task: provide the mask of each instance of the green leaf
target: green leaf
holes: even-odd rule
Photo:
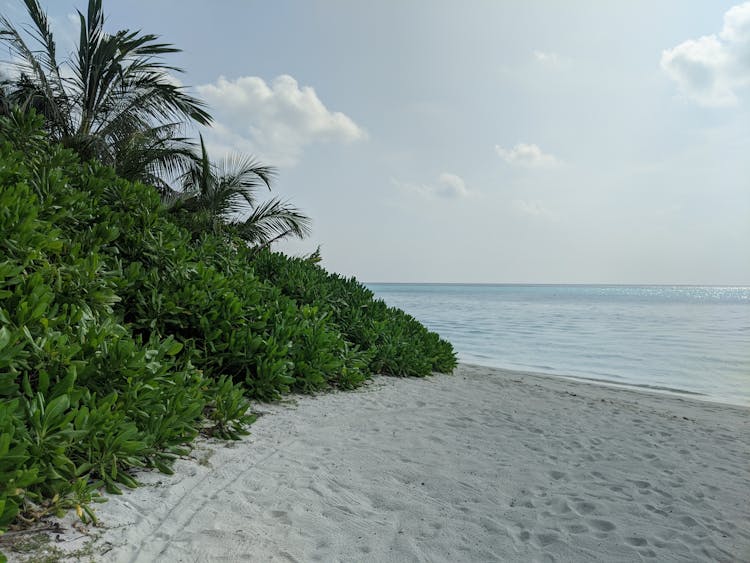
[[[70,406],[70,401],[68,395],[62,395],[50,401],[45,410],[44,417],[46,421],[51,424],[58,423],[62,419],[65,412]]]
[[[10,331],[6,327],[2,327],[0,330],[0,350],[6,347],[10,341],[11,335]]]
[[[177,354],[182,350],[184,346],[181,342],[173,341],[170,345],[166,352],[168,356],[173,356]]]

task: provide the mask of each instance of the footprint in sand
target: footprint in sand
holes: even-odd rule
[[[291,525],[291,520],[288,516],[287,511],[277,510],[273,510],[269,512],[271,516],[277,519],[282,523],[286,525]]]
[[[565,477],[566,477],[566,473],[558,471],[552,471],[549,473],[553,480],[559,480]]]
[[[596,506],[592,503],[586,502],[580,502],[575,504],[575,509],[578,513],[583,515],[592,513],[596,510]]]
[[[641,547],[648,544],[648,542],[646,539],[638,537],[626,537],[625,542],[630,545],[636,547]]]
[[[539,544],[543,547],[555,542],[559,539],[557,534],[551,533],[540,533],[535,536]]]
[[[567,527],[568,531],[573,534],[578,534],[587,532],[589,529],[588,527],[580,524],[572,524]]]
[[[679,519],[679,521],[684,525],[688,527],[693,527],[699,524],[698,523],[698,522],[691,517],[689,516],[685,516]]]
[[[646,481],[636,480],[631,480],[632,483],[636,485],[637,488],[642,489],[647,489],[651,487],[650,483]]]
[[[616,528],[615,524],[606,520],[592,519],[594,520],[589,520],[589,524],[596,530],[604,532],[610,532]]]

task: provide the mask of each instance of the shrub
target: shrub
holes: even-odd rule
[[[382,300],[376,299],[371,291],[354,279],[328,273],[313,261],[300,258],[291,258],[282,254],[265,251],[254,256],[252,263],[258,276],[281,289],[284,294],[292,298],[301,306],[313,306],[329,317],[334,325],[348,342],[367,353],[370,371],[401,376],[425,376],[434,371],[443,372],[452,372],[456,365],[456,358],[452,346],[436,334],[429,331],[411,316],[400,310],[386,305]]]
[[[122,227],[128,222],[116,220],[123,198],[135,208],[131,224],[149,225],[159,204],[151,189],[122,182],[108,170],[97,165],[81,165],[71,153],[46,144],[42,136],[31,134],[34,116],[17,117],[14,123],[7,119],[0,121],[0,137],[6,141],[0,147],[0,533],[15,521],[28,521],[74,507],[82,518],[93,518],[87,503],[98,499],[94,489],[103,484],[111,493],[136,484],[128,469],[148,465],[167,471],[171,462],[204,425],[204,409],[214,402],[217,391],[192,364],[181,343],[164,335],[135,333],[119,312],[120,290],[123,285],[123,261],[119,246],[129,244]],[[245,424],[246,415],[225,414],[223,425]],[[10,140],[25,151],[20,153]]]
[[[96,491],[101,487],[114,494],[137,484],[130,470],[150,466],[169,473],[172,462],[200,431],[222,438],[238,439],[255,418],[249,412],[249,399],[272,400],[289,391],[310,393],[331,388],[352,389],[376,372],[421,376],[454,368],[455,358],[451,346],[406,314],[386,305],[355,280],[329,274],[307,261],[265,252],[257,254],[229,235],[205,234],[197,238],[176,223],[162,206],[155,188],[119,179],[112,170],[94,162],[82,163],[70,152],[46,142],[35,115],[16,113],[0,120],[0,534],[10,526],[73,508],[84,520],[95,518],[88,504],[102,500]]]

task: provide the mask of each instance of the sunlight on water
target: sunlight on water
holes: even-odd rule
[[[453,343],[462,361],[491,366],[597,379],[626,384],[698,393],[715,400],[750,405],[750,288],[739,287],[589,286],[418,284],[368,284],[369,288],[390,305],[402,308]]]

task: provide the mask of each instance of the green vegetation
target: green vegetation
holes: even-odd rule
[[[158,36],[125,29],[108,35],[104,29],[105,20],[101,0],[90,0],[86,14],[79,13],[80,33],[77,51],[61,59],[46,15],[36,0],[24,0],[30,21],[28,27],[15,25],[4,17],[0,17],[0,39],[9,51],[18,76],[4,85],[3,100],[6,108],[14,105],[35,110],[45,118],[44,126],[51,139],[73,149],[86,160],[93,158],[114,167],[123,178],[148,182],[161,187],[166,185],[162,175],[184,160],[190,145],[176,135],[183,120],[204,124],[212,122],[204,103],[189,95],[170,78],[169,73],[182,70],[162,62],[162,56],[180,51],[171,45],[159,42]]]
[[[303,238],[310,233],[310,219],[293,206],[275,197],[261,204],[257,200],[257,190],[266,187],[270,190],[270,183],[274,172],[272,168],[258,164],[252,157],[230,156],[218,165],[210,161],[202,136],[200,142],[201,150],[179,179],[182,189],[165,198],[175,215],[186,228],[196,234],[208,232],[218,233],[230,231],[250,245],[265,247],[276,241],[292,236]]]
[[[96,520],[90,503],[101,501],[100,489],[116,494],[137,484],[131,470],[148,466],[169,473],[173,462],[199,433],[232,440],[242,436],[253,420],[249,400],[278,400],[284,393],[356,388],[375,372],[411,377],[452,371],[456,362],[452,347],[404,312],[388,307],[357,281],[326,273],[313,258],[296,259],[269,252],[267,243],[287,235],[304,236],[309,230],[308,218],[278,199],[255,206],[255,190],[268,186],[271,170],[246,159],[223,168],[212,165],[201,142],[201,154],[191,156],[182,148],[165,160],[169,138],[153,146],[162,159],[144,158],[135,182],[121,177],[111,156],[140,139],[167,133],[164,123],[154,119],[162,109],[165,119],[181,112],[193,119],[207,119],[200,102],[175,89],[153,86],[162,93],[178,96],[171,102],[162,100],[118,122],[128,134],[118,135],[94,107],[90,114],[79,76],[69,86],[56,72],[53,41],[36,1],[26,1],[48,58],[38,64],[31,62],[39,53],[26,53],[32,76],[20,75],[0,117],[0,532],[73,508],[84,521]],[[120,80],[143,67],[156,71],[149,57],[174,49],[152,43],[155,37],[121,32],[112,37],[103,33],[100,1],[91,0],[87,18],[81,16],[83,42],[93,45],[87,54],[97,61],[130,56],[147,57],[133,69],[116,62]],[[154,162],[177,162],[184,157],[183,193],[170,192],[156,179]],[[4,18],[0,35],[18,51],[25,45]],[[242,222],[232,218],[239,200],[250,206],[250,216]],[[141,95],[134,93],[119,104],[134,105]]]
[[[84,519],[94,517],[88,506],[102,486],[111,493],[136,484],[128,469],[151,466],[169,472],[171,462],[200,431],[226,438],[240,437],[250,420],[248,398],[272,400],[289,391],[313,392],[330,388],[354,388],[375,372],[423,376],[434,370],[450,372],[455,364],[452,348],[409,316],[378,301],[359,283],[326,273],[311,260],[293,259],[264,250],[260,254],[231,232],[195,234],[178,225],[154,188],[118,178],[112,169],[94,161],[82,164],[74,153],[46,141],[39,117],[18,112],[0,121],[0,445],[0,526],[6,527],[74,507]]]
[[[381,300],[374,299],[373,293],[356,280],[329,273],[317,265],[315,259],[290,258],[280,254],[261,252],[254,261],[253,266],[257,275],[275,286],[298,303],[315,307],[320,313],[324,314],[348,342],[367,352],[368,368],[370,372],[401,376],[425,376],[434,371],[451,373],[457,362],[451,345],[428,330],[411,316],[399,309],[389,307]]]
[[[16,78],[0,81],[0,112],[8,116],[14,106],[33,111],[44,117],[43,126],[49,138],[73,150],[85,160],[94,159],[114,168],[119,177],[156,186],[183,226],[194,232],[231,230],[249,243],[263,246],[290,236],[303,237],[310,233],[310,219],[293,206],[276,198],[258,204],[256,194],[258,187],[269,187],[273,169],[259,164],[252,158],[236,155],[217,165],[210,160],[201,137],[199,152],[191,141],[179,135],[184,125],[192,123],[206,125],[212,122],[203,102],[191,96],[169,76],[183,71],[162,61],[164,55],[179,52],[173,45],[159,42],[158,36],[125,29],[109,35],[104,29],[105,18],[100,0],[89,0],[87,14],[79,13],[81,30],[77,50],[61,61],[49,22],[37,0],[24,0],[30,20],[28,27],[19,27],[0,16],[0,42],[8,48]],[[179,191],[173,189],[168,179],[178,176]]]

